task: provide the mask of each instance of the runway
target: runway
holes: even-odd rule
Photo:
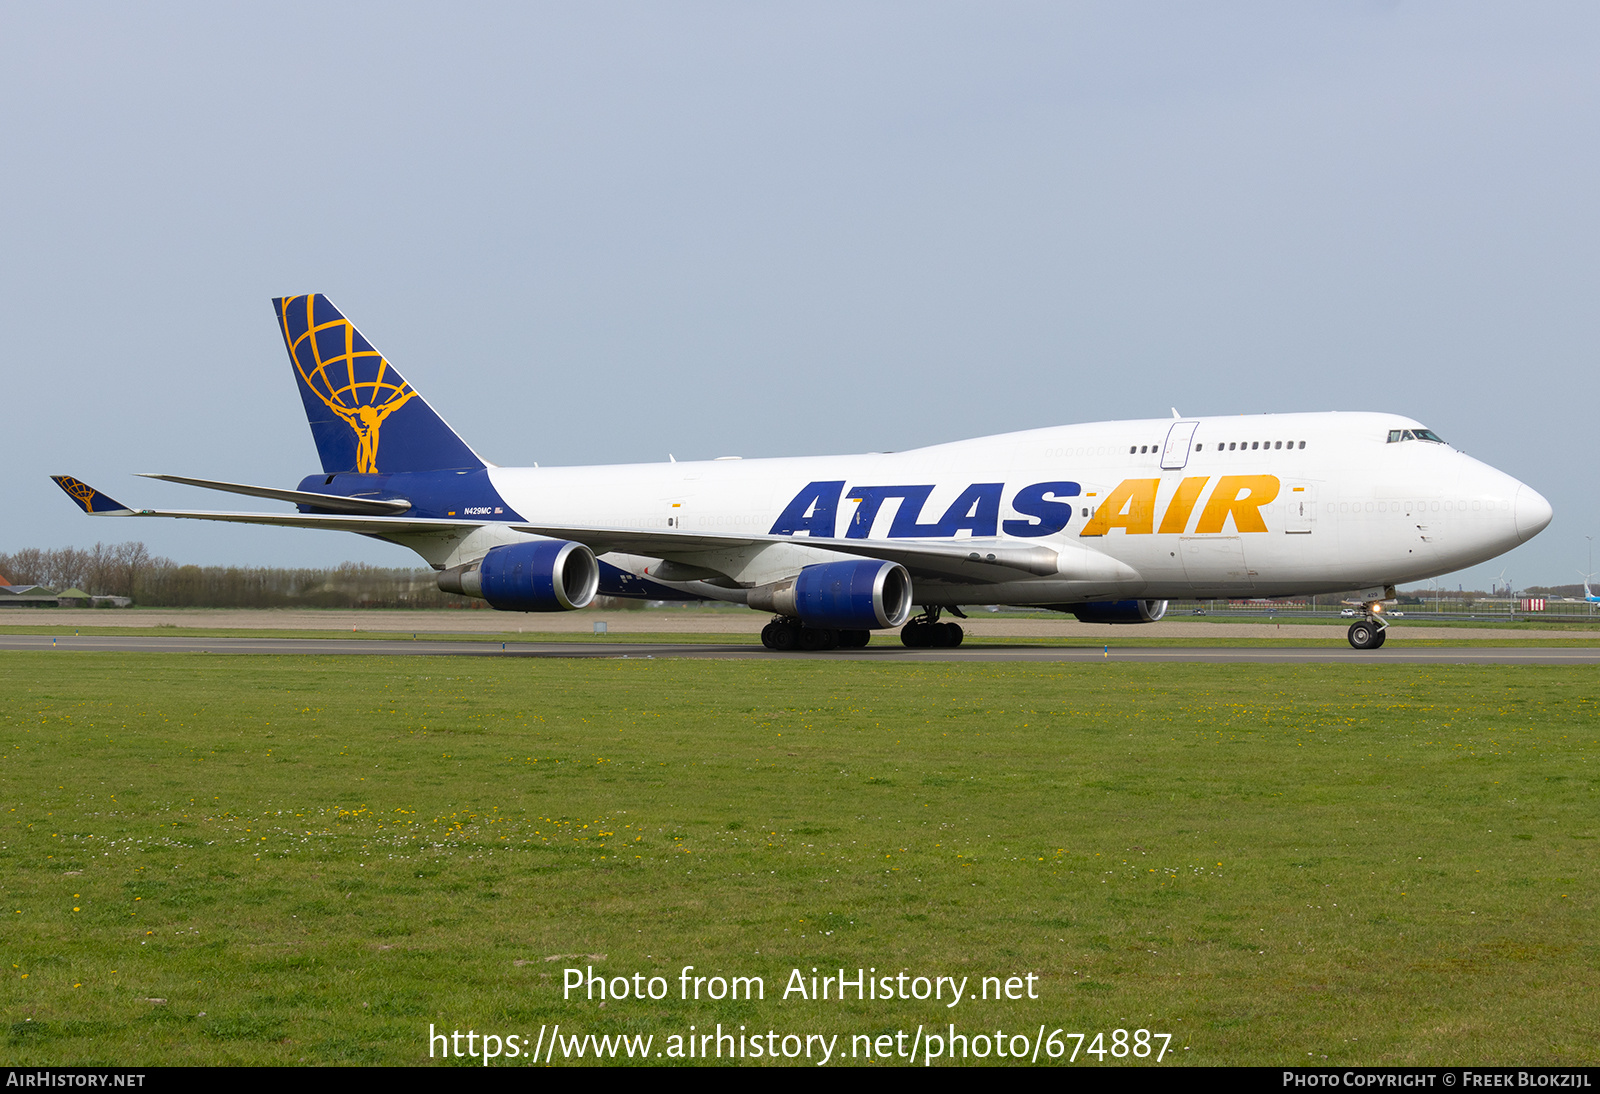
[[[237,655],[364,656],[431,656],[573,659],[790,659],[876,662],[1118,662],[1135,663],[1596,665],[1600,663],[1600,647],[1421,647],[1397,643],[1375,651],[1358,651],[1344,647],[1138,647],[1086,643],[1071,646],[973,645],[950,650],[909,648],[883,639],[864,649],[817,653],[768,651],[758,644],[445,641],[390,639],[138,636],[63,636],[0,634],[0,651],[191,653]]]

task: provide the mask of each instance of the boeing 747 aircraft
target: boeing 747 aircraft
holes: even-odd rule
[[[276,299],[277,316],[323,468],[291,490],[171,475],[148,477],[295,504],[296,513],[130,509],[68,475],[54,478],[85,512],[98,516],[187,518],[356,532],[410,547],[438,571],[439,586],[511,612],[583,609],[596,596],[731,601],[774,616],[762,634],[769,649],[866,646],[873,630],[896,628],[907,646],[958,646],[964,632],[940,614],[972,604],[1035,606],[1106,624],[1161,620],[1169,597],[1276,597],[1357,590],[1364,611],[1348,630],[1351,646],[1372,650],[1385,642],[1383,605],[1395,588],[1488,560],[1533,537],[1551,521],[1551,506],[1536,490],[1460,452],[1415,420],[1383,413],[1304,413],[1106,422],[1030,430],[893,453],[584,467],[504,468],[483,461],[324,296]]]

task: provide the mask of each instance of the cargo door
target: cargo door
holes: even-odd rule
[[[1242,539],[1237,536],[1202,536],[1181,538],[1181,554],[1188,582],[1197,594],[1223,594],[1247,592],[1253,590],[1253,581],[1245,559]]]

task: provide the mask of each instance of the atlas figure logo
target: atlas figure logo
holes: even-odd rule
[[[974,537],[994,537],[1002,530],[1011,537],[1035,538],[1053,535],[1065,529],[1073,517],[1075,503],[1063,500],[1082,496],[1081,484],[1070,481],[1039,482],[1019,489],[1010,506],[1025,519],[999,520],[1004,483],[973,483],[950,504],[938,522],[923,523],[920,516],[935,485],[857,486],[845,492],[845,480],[811,482],[792,498],[768,534],[835,538],[841,497],[857,505],[845,534],[846,539],[869,539],[885,500],[900,499],[887,533],[888,538],[952,538],[964,530]],[[1260,509],[1277,498],[1281,481],[1273,475],[1220,475],[1193,530],[1195,534],[1220,534],[1230,519],[1238,533],[1267,532]],[[1090,510],[1085,506],[1086,523],[1080,537],[1104,536],[1118,527],[1128,534],[1153,534],[1160,478],[1126,479]],[[1163,534],[1184,534],[1210,476],[1184,477],[1168,502],[1158,529]]]
[[[380,430],[385,420],[413,398],[416,392],[360,334],[347,319],[335,312],[319,321],[316,312],[316,295],[284,298],[280,310],[282,332],[302,386],[354,432],[356,440],[354,470],[361,473],[377,473]]]

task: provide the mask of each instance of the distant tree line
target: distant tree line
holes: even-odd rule
[[[151,555],[141,541],[110,545],[98,543],[92,548],[23,549],[10,554],[0,553],[0,575],[17,585],[44,585],[59,591],[74,587],[95,596],[128,596],[138,605],[152,607],[268,608],[273,607],[361,608],[484,608],[484,601],[439,591],[433,571],[378,567],[348,562],[333,569],[181,565],[168,558]]]
[[[1584,587],[1581,583],[1556,586],[1531,586],[1522,591],[1527,595],[1541,597],[1581,598],[1584,594]]]

